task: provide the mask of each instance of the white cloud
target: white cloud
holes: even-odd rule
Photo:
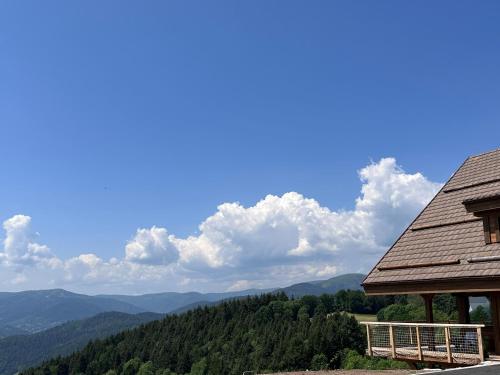
[[[49,248],[45,245],[41,245],[33,241],[36,235],[30,228],[31,221],[31,217],[24,215],[16,215],[4,221],[3,226],[6,236],[3,242],[4,246],[3,250],[0,254],[0,260],[7,265],[26,265],[40,263],[47,263],[54,257]]]
[[[65,260],[55,257],[47,246],[38,244],[30,227],[31,217],[17,214],[4,222],[5,237],[3,250],[0,254],[0,262],[11,271],[0,273],[0,283],[31,285],[42,282],[49,286],[71,287],[83,291],[118,291],[139,292],[183,289],[212,290],[234,290],[255,287],[281,286],[310,279],[327,278],[343,272],[366,272],[417,213],[433,196],[442,185],[430,181],[420,173],[410,174],[404,172],[393,158],[386,158],[360,169],[361,194],[357,199],[352,210],[333,211],[313,200],[293,191],[280,196],[269,195],[249,208],[237,203],[225,203],[220,205],[215,213],[200,223],[198,235],[181,238],[169,233],[162,227],[140,228],[126,245],[123,259],[101,259],[98,255],[89,253]]]
[[[320,259],[335,264],[339,270],[352,268],[360,262],[360,257],[373,263],[373,256],[367,259],[366,254],[379,253],[390,244],[403,228],[435,194],[442,185],[428,180],[420,173],[407,174],[398,166],[394,158],[385,158],[360,170],[359,175],[363,184],[360,197],[356,201],[355,210],[334,212],[320,205],[316,200],[306,198],[295,191],[279,196],[269,195],[253,206],[246,208],[237,203],[226,203],[219,206],[217,212],[205,220],[199,227],[200,234],[183,239],[171,239],[179,249],[181,264],[188,268],[200,270],[204,268],[221,269],[226,273],[230,269],[243,269],[282,264],[296,264]]]
[[[171,241],[166,229],[154,226],[149,229],[138,229],[133,239],[129,241],[125,248],[126,260],[134,263],[153,264],[169,264],[176,261],[178,257],[178,253],[177,249]]]

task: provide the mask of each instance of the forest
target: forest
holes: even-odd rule
[[[109,375],[141,374],[146,375],[227,375],[253,371],[257,373],[307,369],[366,368],[377,369],[407,366],[401,362],[371,359],[363,356],[365,348],[364,330],[350,313],[367,314],[376,314],[378,320],[413,321],[424,320],[424,311],[422,302],[419,296],[367,296],[361,291],[342,290],[333,295],[307,296],[298,299],[279,293],[228,300],[214,306],[199,307],[184,313],[170,315],[162,320],[154,321],[105,339],[93,341],[82,350],[68,356],[53,359],[36,368],[21,372],[26,375],[104,374]],[[434,314],[437,321],[452,321],[456,319],[455,297],[444,294],[435,297]],[[473,319],[488,319],[484,309],[480,306],[471,314]]]
[[[317,368],[340,368],[344,353],[350,352],[363,353],[365,346],[364,332],[355,319],[344,311],[360,313],[374,313],[395,301],[389,297],[366,297],[361,291],[340,291],[334,295],[308,296],[297,299],[287,297],[284,293],[272,294],[227,301],[215,306],[198,308],[179,315],[171,315],[162,320],[152,322],[107,338],[89,343],[84,349],[69,356],[53,359],[36,368],[21,373],[27,375],[52,374],[56,375],[73,374],[99,375],[104,374],[200,374],[239,374],[248,370],[261,372]]]

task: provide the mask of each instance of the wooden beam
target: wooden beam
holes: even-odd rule
[[[417,346],[419,362],[423,360],[423,355],[421,343],[420,336],[420,331],[419,326],[416,326],[416,334]]]
[[[449,327],[445,327],[444,329],[445,339],[447,354],[447,359],[448,363],[452,363],[453,361],[451,349],[450,340],[450,332]]]
[[[368,324],[366,324],[367,336],[367,340],[368,352],[369,356],[373,356],[373,353],[371,343],[371,337],[370,328]]]
[[[429,323],[434,323],[433,316],[433,308],[432,306],[433,294],[425,294],[420,296],[424,299],[424,301],[426,318],[426,322]]]
[[[470,308],[469,298],[468,298],[467,294],[457,294],[455,295],[458,312],[458,319],[460,324],[470,324],[470,316],[469,312]]]
[[[429,323],[434,323],[433,316],[433,305],[432,307],[433,294],[425,294],[420,296],[424,299],[426,322]],[[429,336],[429,340],[428,344],[429,348],[431,351],[435,350],[435,336],[434,338],[435,333],[434,328],[430,327],[428,332]]]
[[[495,347],[495,354],[500,355],[500,293],[491,293],[490,296],[491,320],[492,318],[493,331]]]
[[[478,348],[480,360],[482,362],[484,362],[484,353],[482,337],[482,330],[481,328],[477,328],[477,332]]]
[[[364,283],[363,286],[367,295],[396,295],[400,294],[455,293],[465,293],[470,294],[474,293],[491,292],[495,291],[500,292],[500,276],[491,276],[489,277],[475,277],[448,279],[434,279],[426,281],[405,281],[386,283]]]
[[[389,328],[389,335],[391,350],[392,358],[395,359],[396,359],[396,347],[394,334],[394,330],[392,325],[390,325]]]
[[[500,200],[497,196],[494,199],[490,198],[482,201],[466,202],[463,203],[467,212],[476,214],[480,215],[486,211],[491,211],[500,209]]]

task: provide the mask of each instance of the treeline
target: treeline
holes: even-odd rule
[[[361,292],[341,291],[334,295],[308,296],[296,300],[290,299],[284,294],[272,294],[229,301],[210,307],[199,308],[180,315],[169,316],[162,320],[149,323],[136,329],[118,334],[107,339],[91,342],[82,350],[67,357],[54,359],[35,369],[26,370],[22,374],[31,375],[52,374],[56,375],[75,374],[97,375],[106,374],[151,374],[160,375],[173,374],[212,375],[238,374],[250,370],[260,372],[294,370],[313,368],[339,368],[342,362],[342,354],[351,349],[362,354],[365,347],[363,331],[353,317],[340,311],[369,313],[389,303],[391,299],[367,297]]]
[[[423,299],[417,295],[402,295],[394,298],[394,303],[386,306],[378,311],[377,316],[377,321],[389,321],[412,322],[425,321],[425,309]],[[434,296],[433,301],[433,313],[434,321],[443,323],[454,322],[458,322],[458,310],[455,296],[448,294],[439,294]],[[471,322],[478,323],[489,323],[491,320],[489,309],[480,305],[470,312],[470,316]]]

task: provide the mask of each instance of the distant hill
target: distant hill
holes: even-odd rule
[[[294,297],[299,298],[306,295],[312,295],[319,296],[323,294],[334,294],[341,290],[361,290],[361,283],[366,275],[354,273],[355,274],[345,274],[325,280],[321,280],[294,284],[288,287],[272,290],[274,289],[261,290],[257,289],[251,290],[255,296],[265,293],[282,291],[290,297]],[[175,314],[180,314],[201,306],[213,306],[221,301],[243,297],[247,295],[251,295],[248,291],[236,293],[220,293],[216,294],[218,298],[210,300],[206,299],[197,301],[180,307],[169,312]],[[210,294],[206,294],[205,297],[210,296]]]
[[[118,300],[135,306],[147,311],[159,313],[169,313],[189,305],[195,305],[201,302],[213,302],[236,297],[262,294],[274,290],[272,289],[251,289],[247,290],[234,292],[210,293],[186,292],[187,293],[172,292],[149,294],[133,296],[129,295],[99,295],[95,297]]]
[[[57,326],[68,321],[87,318],[102,312],[111,311],[123,312],[132,314],[147,311],[136,306],[124,302],[109,298],[100,298],[79,294],[73,293],[60,289],[54,290],[29,291],[13,293],[4,293],[0,294],[0,325],[3,331],[16,329],[17,333],[26,332],[33,333]]]
[[[346,290],[361,290],[361,283],[365,277],[365,274],[353,273],[351,274],[346,274],[337,276],[329,279],[295,284],[281,289],[280,290],[286,293],[288,296],[301,297],[306,295],[310,295],[333,294],[343,289]]]
[[[26,331],[18,328],[7,325],[5,326],[0,326],[0,339],[6,337],[16,335],[28,334],[29,332]]]
[[[34,334],[8,337],[0,340],[0,375],[11,375],[22,369],[39,364],[45,360],[62,355],[67,355],[82,348],[91,340],[106,337],[151,321],[163,318],[163,314],[143,313],[134,315],[116,312],[106,312],[84,320],[69,322],[54,328]]]
[[[210,305],[218,301],[253,295],[258,295],[270,292],[274,290],[281,290],[289,296],[300,297],[306,295],[320,295],[326,293],[335,293],[339,290],[344,289],[359,290],[364,274],[345,274],[326,280],[313,281],[296,284],[280,289],[252,289],[234,292],[208,293],[189,292],[185,293],[169,292],[134,296],[126,295],[105,295],[91,296],[73,293],[61,289],[7,293],[0,293],[0,338],[23,333],[34,333],[51,328],[69,321],[84,319],[103,312],[115,311],[133,314],[148,311],[158,313],[179,313],[198,306]]]

